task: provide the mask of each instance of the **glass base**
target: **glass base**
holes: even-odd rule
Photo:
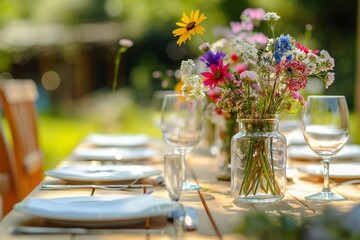
[[[323,201],[339,201],[346,200],[347,198],[343,196],[336,194],[330,191],[331,192],[327,192],[321,191],[321,192],[308,196],[305,197],[306,200]]]
[[[198,185],[198,184],[186,181],[183,182],[182,190],[185,191],[194,190],[198,190],[202,188]]]

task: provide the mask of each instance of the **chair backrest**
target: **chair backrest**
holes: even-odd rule
[[[12,145],[14,156],[14,172],[15,186],[18,201],[20,201],[35,187],[39,184],[43,177],[43,170],[44,162],[43,155],[40,149],[39,144],[37,124],[37,114],[35,102],[38,97],[38,92],[35,83],[31,80],[18,80],[12,79],[10,80],[5,80],[0,82],[0,98],[5,118],[7,119],[12,139]]]
[[[9,151],[8,145],[4,137],[1,126],[0,129],[0,184],[0,194],[2,202],[1,210],[0,219],[5,216],[9,212],[10,212],[14,205],[17,201],[17,197],[15,189],[14,172],[14,166],[13,155],[11,151]]]

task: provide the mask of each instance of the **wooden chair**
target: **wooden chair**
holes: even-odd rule
[[[0,162],[0,195],[2,199],[2,207],[0,217],[0,219],[5,216],[9,212],[10,212],[13,207],[13,205],[17,202],[17,198],[15,188],[15,184],[13,170],[14,170],[13,165],[14,161],[12,152],[9,150],[8,145],[4,137],[1,126],[0,129],[0,157],[1,155]]]
[[[0,98],[5,118],[7,119],[12,139],[12,147],[14,156],[13,169],[15,191],[17,196],[17,201],[21,201],[24,197],[28,195],[31,190],[37,186],[43,177],[43,170],[44,162],[43,155],[40,149],[39,145],[37,125],[37,113],[35,105],[35,102],[38,97],[38,92],[35,83],[31,80],[18,80],[13,79],[9,80],[0,81]]]

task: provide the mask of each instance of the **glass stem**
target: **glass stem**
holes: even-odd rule
[[[323,187],[322,192],[331,192],[329,185],[329,169],[330,157],[324,157],[323,160],[323,168],[324,166],[323,171],[324,183]]]
[[[214,136],[214,137],[212,145],[210,150],[211,152],[214,156],[218,156],[219,153],[222,146],[221,147],[222,143],[220,136],[220,128],[217,123],[216,125],[215,123]]]
[[[186,174],[187,170],[186,157],[186,151],[182,150],[181,152],[182,158],[182,165],[184,166],[182,166],[184,170],[183,173],[183,181],[186,182],[187,180]]]

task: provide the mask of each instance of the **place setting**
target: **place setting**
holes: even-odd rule
[[[15,205],[14,209],[22,213],[35,217],[39,217],[44,219],[48,222],[58,225],[64,226],[83,227],[105,227],[131,225],[143,222],[149,217],[164,216],[168,213],[179,208],[179,204],[170,200],[158,198],[151,195],[143,194],[145,195],[131,195],[87,196],[68,197],[52,198],[48,199],[40,198],[30,198]]]
[[[8,230],[13,234],[89,234],[124,233],[140,233],[142,232],[150,234],[171,235],[177,236],[183,234],[183,231],[193,231],[197,229],[198,222],[196,209],[184,206],[178,201],[181,193],[184,179],[184,171],[183,158],[181,154],[170,154],[168,153],[164,155],[164,173],[160,169],[152,174],[161,174],[165,180],[169,199],[156,197],[152,195],[153,190],[137,195],[126,195],[128,194],[114,195],[82,196],[51,198],[29,198],[15,205],[14,209],[23,214],[45,220],[45,224],[40,226],[13,226]],[[166,227],[166,221],[173,221],[173,228]],[[101,166],[97,166],[93,169],[101,171]],[[76,173],[77,169],[71,169],[70,173]],[[154,220],[155,228],[149,226]],[[48,171],[47,176],[53,175],[51,171]],[[127,165],[123,165],[118,167],[127,167]],[[138,179],[135,179],[133,183],[135,184]],[[126,179],[132,179],[135,177],[129,177]],[[64,166],[65,169],[70,166]],[[109,173],[105,171],[105,175]]]

